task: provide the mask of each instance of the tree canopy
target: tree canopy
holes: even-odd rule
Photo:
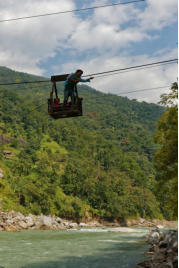
[[[161,103],[167,106],[167,110],[163,113],[159,120],[158,119],[157,129],[155,133],[155,141],[161,145],[160,150],[156,152],[155,157],[155,167],[157,171],[156,179],[157,178],[156,192],[161,204],[161,208],[165,216],[170,219],[176,217],[177,217],[178,207],[177,208],[178,200],[178,107],[177,103],[178,97],[178,83],[174,82],[172,85],[171,90],[169,94],[162,94],[160,103]]]

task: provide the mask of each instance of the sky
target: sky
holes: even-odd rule
[[[14,70],[47,77],[57,74],[71,73],[78,69],[83,69],[84,75],[149,63],[159,61],[177,58],[178,36],[177,22],[178,0],[146,0],[146,1],[128,5],[122,5],[91,10],[31,19],[7,22],[0,23],[0,66],[5,66]],[[89,86],[103,92],[126,96],[131,99],[155,103],[159,101],[161,94],[169,92],[170,85],[177,80],[177,64],[169,64],[163,66],[118,74],[110,76],[96,78],[90,82]],[[63,11],[114,3],[120,3],[128,2],[128,0],[98,0],[94,1],[82,0],[0,0],[0,20],[25,16]],[[148,89],[163,86],[167,88],[158,89],[127,94],[126,92],[143,89]]]

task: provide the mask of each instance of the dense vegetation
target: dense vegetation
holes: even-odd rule
[[[0,186],[1,208],[6,209],[13,209],[22,211],[26,213],[35,213],[54,214],[64,217],[74,219],[96,217],[111,220],[129,217],[142,217],[159,218],[165,215],[165,211],[161,210],[160,204],[156,199],[156,187],[155,172],[153,162],[154,154],[159,147],[153,142],[153,134],[156,122],[164,110],[161,106],[120,97],[110,94],[103,94],[87,86],[79,86],[80,95],[84,98],[84,117],[70,119],[54,120],[47,115],[46,106],[42,104],[48,98],[50,83],[42,84],[16,85],[9,87],[0,87],[0,167],[4,175],[0,180]],[[12,71],[1,66],[0,71],[0,83],[38,80],[38,77]],[[62,90],[62,84],[58,88]]]
[[[172,86],[170,94],[163,94],[161,97],[161,103],[168,106],[166,111],[162,115],[158,122],[157,129],[155,133],[155,139],[157,143],[161,145],[160,149],[155,155],[155,167],[157,171],[156,177],[157,181],[156,190],[156,195],[160,202],[162,211],[165,216],[170,219],[177,217],[178,209],[178,102],[178,83],[174,82]]]

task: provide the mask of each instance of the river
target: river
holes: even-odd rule
[[[143,253],[148,249],[148,245],[145,242],[145,235],[147,230],[142,228],[140,233],[114,233],[110,232],[106,229],[98,229],[86,229],[76,230],[54,231],[46,231],[32,230],[13,233],[5,232],[0,232],[0,268],[79,268],[135,268],[137,263],[141,262],[145,258]]]

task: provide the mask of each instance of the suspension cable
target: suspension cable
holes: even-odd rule
[[[141,2],[143,2],[146,0],[136,0],[132,1],[116,3],[109,4],[97,6],[83,8],[71,10],[62,11],[50,13],[34,15],[30,16],[25,16],[21,17],[13,18],[8,19],[0,20],[0,23],[13,21],[22,20],[30,19],[39,17],[43,17],[48,16],[57,15],[69,13],[84,11],[97,9],[101,8],[105,8],[114,6],[125,5]]]
[[[171,60],[160,61],[146,64],[134,66],[129,67],[125,68],[118,69],[102,72],[90,74],[84,76],[82,77],[93,76],[97,76],[96,78],[100,76],[98,75],[108,74],[112,74],[118,72],[119,72],[119,74],[123,72],[128,72],[130,70],[140,70],[140,68],[143,68],[151,66],[156,66],[163,65],[169,63],[177,63],[178,59],[169,59]],[[16,85],[25,84],[42,83],[47,83],[51,82],[51,80],[47,80],[43,79],[45,80],[29,81],[16,82],[8,83],[0,83],[0,86],[5,86]]]

